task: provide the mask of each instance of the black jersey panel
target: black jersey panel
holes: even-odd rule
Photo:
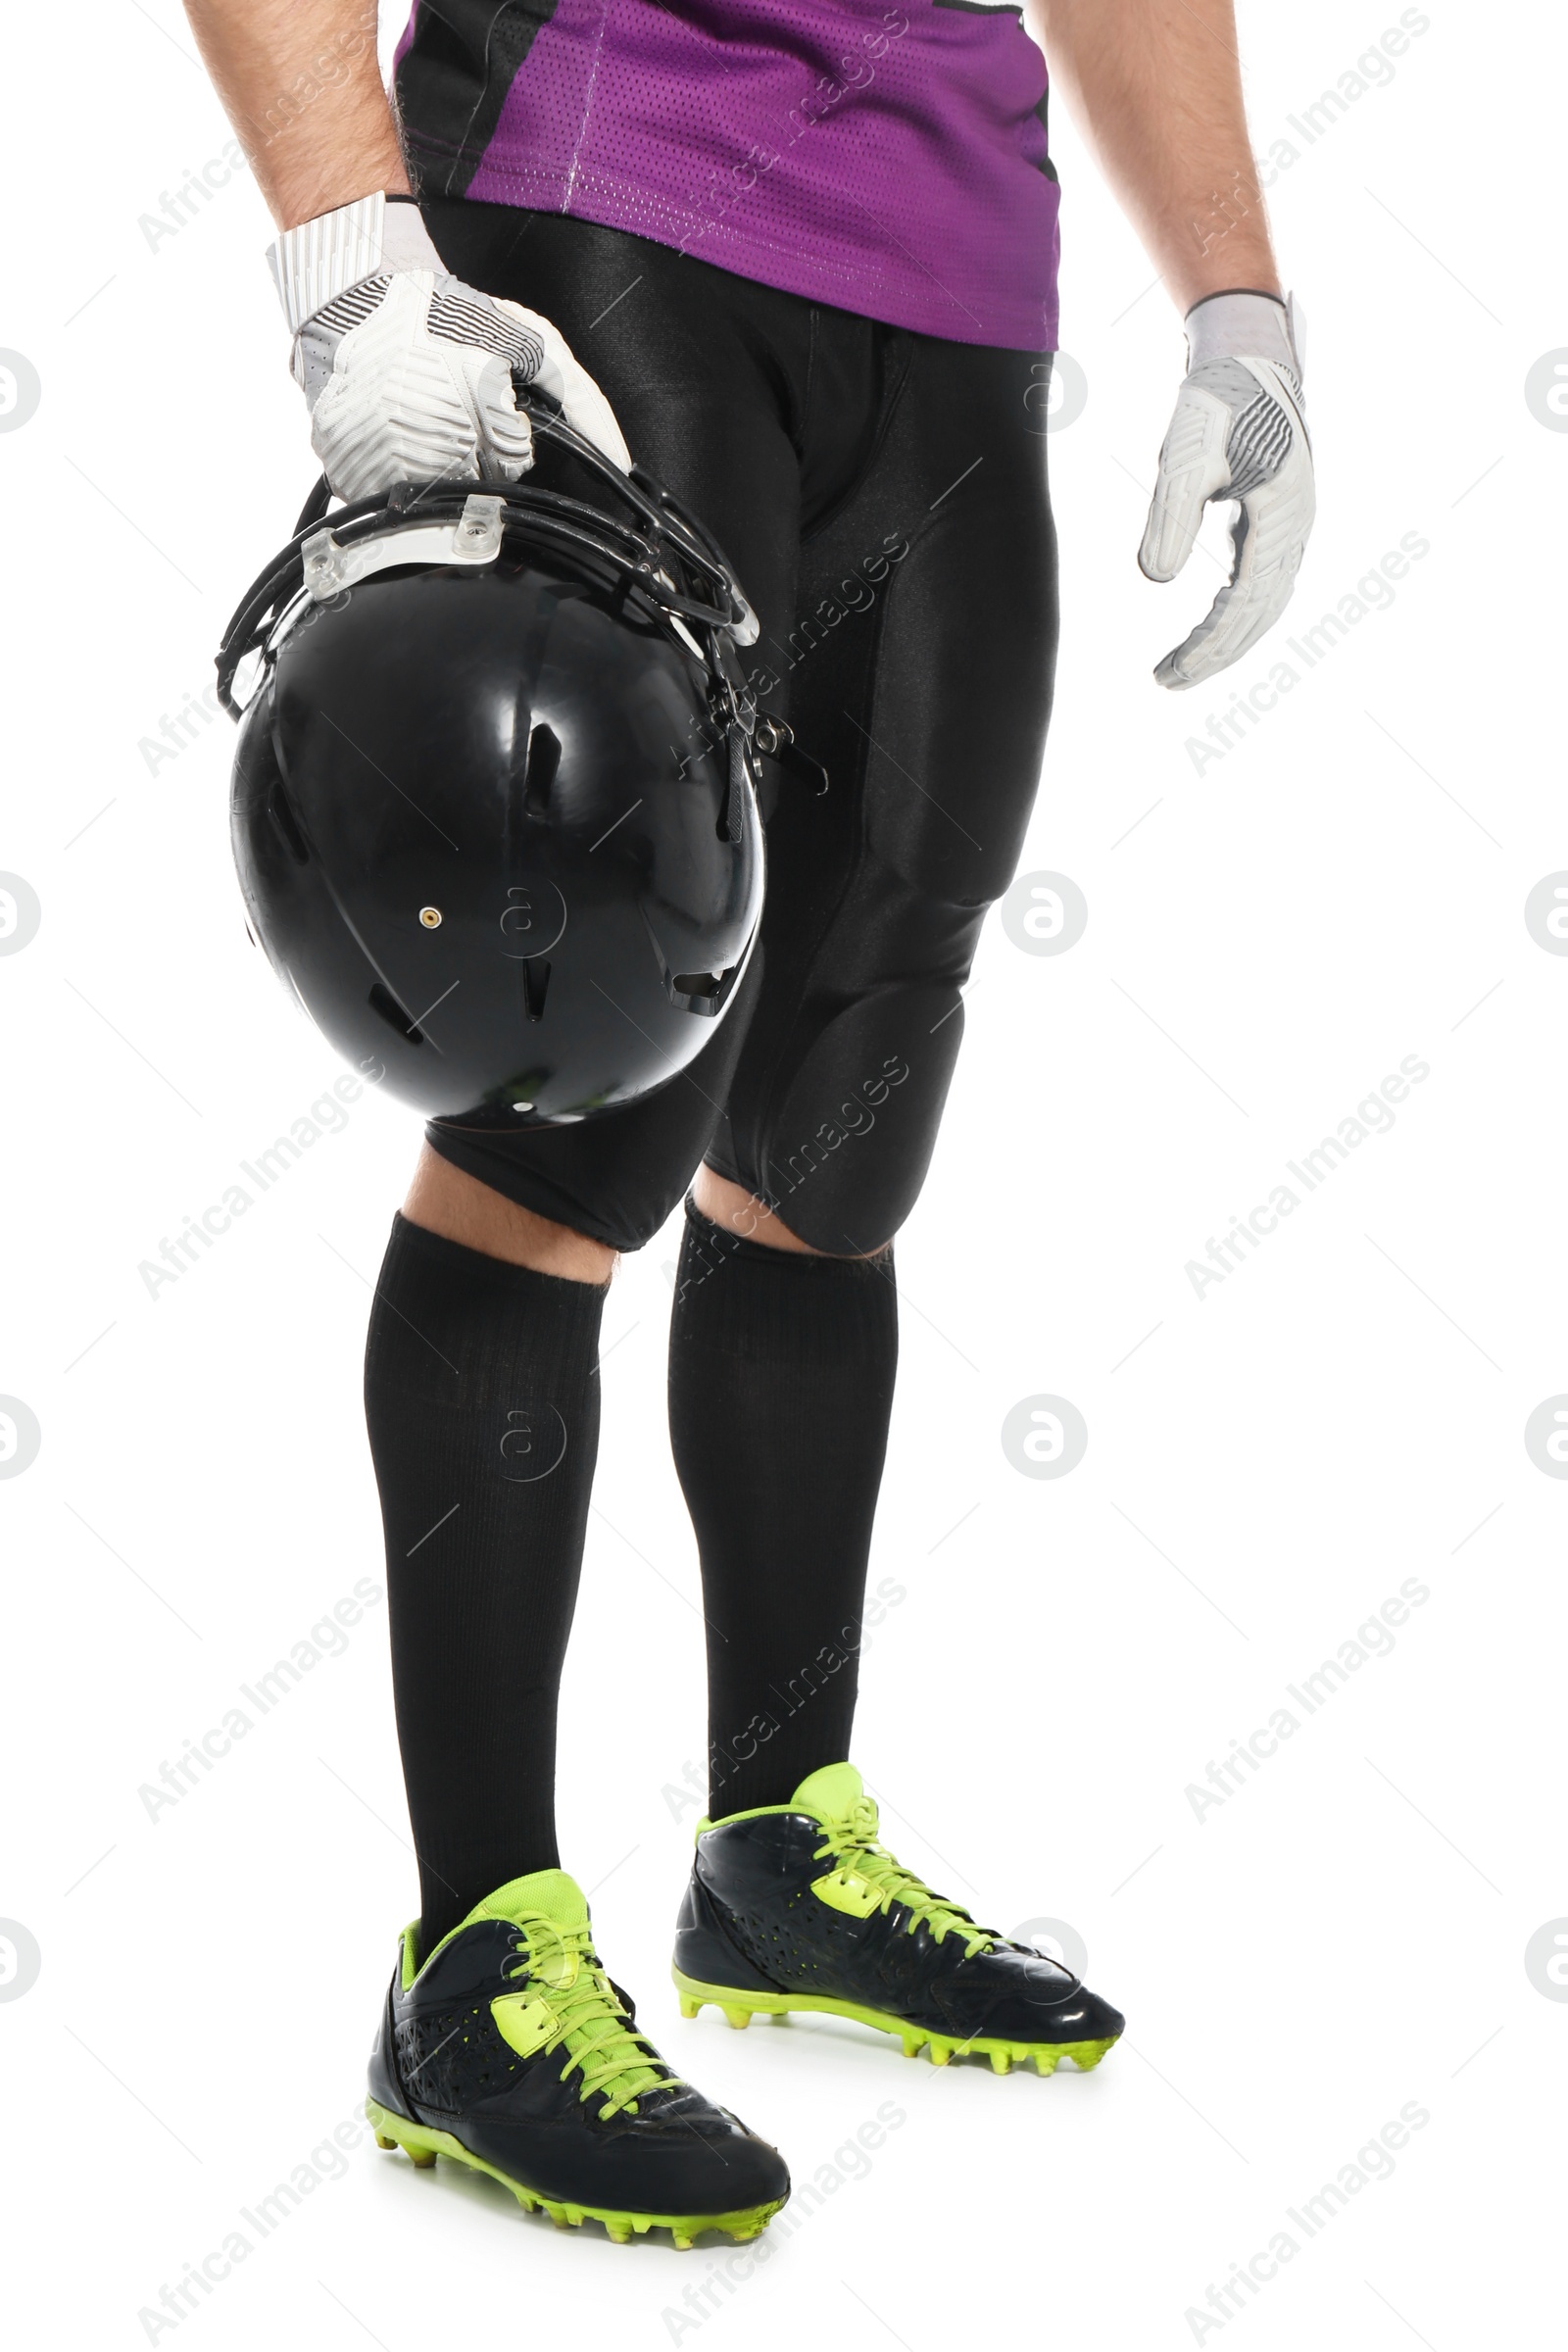
[[[410,176],[420,195],[462,196],[467,187],[496,129],[508,92],[538,32],[554,16],[558,0],[440,0],[440,10],[424,4],[417,11],[410,43],[396,68],[395,90]]]

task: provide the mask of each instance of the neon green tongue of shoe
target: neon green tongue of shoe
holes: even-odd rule
[[[866,1803],[861,1777],[858,1769],[847,1762],[820,1767],[800,1784],[790,1801],[791,1807],[813,1815],[824,1822],[840,1820],[849,1815],[858,1803]]]
[[[565,2052],[564,2077],[580,2072],[582,2099],[601,2099],[600,2116],[607,2120],[625,2107],[636,2113],[637,2098],[682,2081],[648,2045],[620,2004],[592,1945],[587,1899],[573,1878],[555,1868],[520,1877],[493,1891],[469,1912],[464,1926],[499,1919],[518,1927],[528,1950],[517,1971],[519,1990],[491,2002],[499,2032],[518,2055],[531,2056],[537,2049]]]
[[[542,1917],[559,1930],[569,1931],[587,1928],[589,1920],[588,1901],[574,1880],[561,1869],[547,1869],[514,1880],[494,1891],[473,1908],[462,1924],[466,1926],[487,1920],[503,1920],[520,1925],[524,1917]]]
[[[789,1807],[812,1815],[822,1823],[826,1837],[816,1859],[835,1861],[848,1886],[865,1888],[865,1901],[877,1900],[885,1911],[897,1901],[907,1909],[909,1932],[923,1922],[941,1943],[950,1933],[958,1935],[969,1956],[998,1940],[994,1932],[980,1927],[962,1907],[935,1893],[880,1845],[878,1807],[865,1793],[859,1771],[847,1761],[819,1768],[798,1786]]]

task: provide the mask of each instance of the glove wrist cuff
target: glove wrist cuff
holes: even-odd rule
[[[1299,378],[1301,371],[1293,331],[1294,319],[1289,303],[1271,295],[1248,290],[1233,290],[1205,297],[1189,311],[1184,321],[1189,350],[1189,368],[1216,359],[1245,357],[1264,359],[1289,368]]]
[[[440,272],[445,270],[415,204],[388,205],[385,195],[378,191],[283,232],[268,250],[268,260],[291,334],[297,334],[307,319],[325,305],[370,275],[425,268]]]

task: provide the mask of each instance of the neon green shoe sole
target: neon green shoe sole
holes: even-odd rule
[[[439,2153],[489,2176],[514,2193],[526,2212],[545,2211],[559,2228],[579,2228],[585,2220],[600,2222],[612,2241],[623,2244],[655,2228],[670,2230],[676,2249],[687,2250],[702,2231],[717,2229],[739,2243],[756,2237],[784,2204],[784,2198],[749,2209],[714,2214],[675,2215],[622,2211],[558,2200],[526,2187],[469,2151],[453,2134],[412,2122],[368,2099],[365,2109],[380,2149],[403,2148],[417,2169],[429,2169]]]
[[[1015,2064],[1034,2063],[1041,2077],[1051,2076],[1064,2057],[1072,2060],[1078,2071],[1089,2072],[1098,2065],[1119,2036],[1064,2043],[1026,2042],[978,2036],[967,2039],[944,2037],[892,2015],[836,1997],[800,1994],[759,1994],[707,1984],[686,1977],[677,1969],[672,1971],[683,2018],[695,2018],[706,2004],[719,2007],[732,2027],[743,2030],[757,2014],[783,2019],[793,2012],[820,2013],[849,2018],[900,2038],[905,2057],[915,2058],[922,2048],[928,2048],[933,2065],[947,2065],[954,2056],[976,2054],[988,2057],[995,2073],[1005,2076]]]

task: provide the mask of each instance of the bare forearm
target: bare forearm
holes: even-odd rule
[[[1278,293],[1280,283],[1247,128],[1232,0],[1026,0],[1031,24],[1046,53],[1054,90],[1065,99],[1114,191],[1182,312],[1210,292],[1239,287]]]
[[[185,0],[186,11],[205,63],[279,228],[287,228],[378,190],[406,191],[408,184],[394,122],[377,65],[375,0]]]

